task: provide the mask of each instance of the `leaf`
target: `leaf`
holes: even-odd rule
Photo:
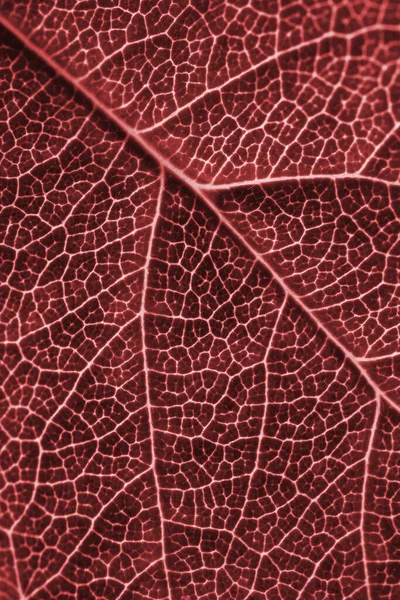
[[[191,4],[177,0],[160,3],[1,1],[0,45],[1,243],[0,548],[0,600],[134,600],[138,599],[223,600],[395,600],[399,593],[400,438],[399,417],[399,142],[398,8],[396,2],[350,4],[201,1]]]

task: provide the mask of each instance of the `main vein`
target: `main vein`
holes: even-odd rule
[[[288,287],[283,279],[262,255],[257,252],[253,247],[236,229],[197,182],[187,177],[185,173],[174,165],[149,143],[132,127],[119,117],[93,93],[78,81],[65,69],[21,32],[2,15],[0,15],[0,23],[12,33],[30,50],[40,58],[77,91],[85,97],[112,122],[155,160],[163,169],[168,171],[179,179],[199,197],[231,233],[247,250],[253,257],[267,269],[282,288],[309,317],[314,323],[343,353],[346,357],[358,370],[374,391],[378,402],[379,395],[389,403],[396,411],[400,412],[400,408],[383,392],[379,389],[366,370],[358,360],[331,332],[317,316],[313,313],[296,293]]]

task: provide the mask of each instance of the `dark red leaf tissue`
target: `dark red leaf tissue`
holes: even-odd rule
[[[0,0],[0,600],[400,600],[400,4],[398,0]]]

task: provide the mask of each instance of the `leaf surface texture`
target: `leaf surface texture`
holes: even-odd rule
[[[400,249],[399,148],[399,8],[396,1],[364,2],[159,1],[0,1],[0,254],[1,258],[0,303],[0,600],[396,600],[400,595],[399,258]]]

